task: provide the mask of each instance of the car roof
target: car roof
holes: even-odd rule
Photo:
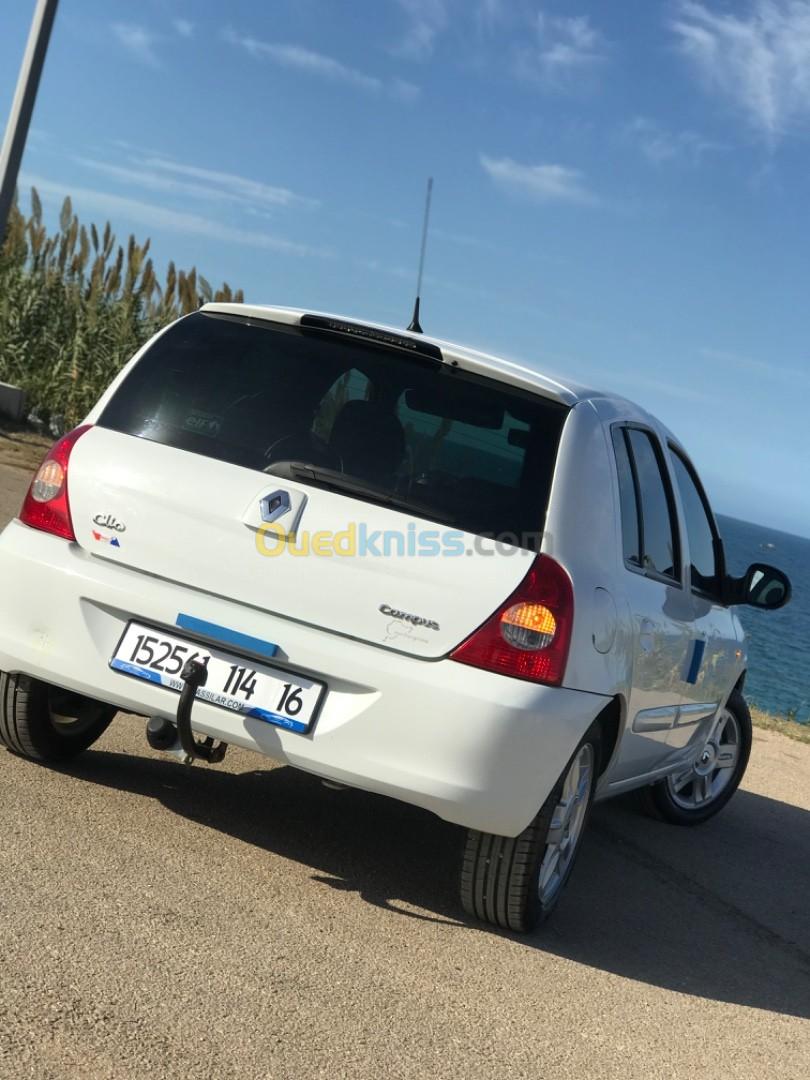
[[[302,317],[307,316],[336,320],[382,333],[411,339],[420,344],[439,348],[444,359],[454,361],[464,370],[492,377],[511,385],[532,391],[542,396],[570,406],[586,401],[610,403],[610,412],[632,419],[645,420],[666,431],[660,423],[639,405],[619,395],[590,387],[557,375],[543,373],[523,364],[425,334],[420,334],[354,317],[294,308],[238,303],[207,303],[199,310],[210,313],[219,313],[273,321],[291,325],[300,325]]]

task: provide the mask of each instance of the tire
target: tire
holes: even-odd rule
[[[600,762],[600,731],[596,726],[586,734],[533,822],[517,837],[511,838],[472,830],[468,831],[461,872],[461,899],[464,910],[475,918],[518,933],[528,933],[546,920],[555,908],[571,873],[590,812]],[[559,833],[560,814],[567,816],[562,845],[553,841],[552,833]]]
[[[726,705],[719,713],[704,747],[693,766],[686,770],[681,770],[641,791],[642,807],[652,816],[672,824],[687,826],[702,824],[723,809],[735,793],[745,773],[750,755],[752,742],[752,729],[749,709],[741,693],[735,689]]]
[[[0,673],[0,741],[13,753],[29,760],[42,763],[53,763],[65,761],[84,751],[99,738],[109,725],[116,712],[115,708],[71,692],[60,689],[25,675]]]

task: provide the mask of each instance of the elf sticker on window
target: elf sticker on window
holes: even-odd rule
[[[219,435],[221,427],[222,418],[218,415],[198,410],[193,410],[187,416],[183,424],[185,429],[194,433],[210,437],[215,437]]]

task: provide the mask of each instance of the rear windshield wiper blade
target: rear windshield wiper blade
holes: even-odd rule
[[[286,479],[311,483],[329,489],[350,494],[355,494],[377,504],[386,505],[435,520],[437,516],[436,508],[390,492],[336,470],[306,462],[286,460],[275,462],[265,467],[264,472]],[[455,519],[443,512],[440,517],[443,523],[452,524]]]

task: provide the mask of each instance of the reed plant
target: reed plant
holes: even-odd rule
[[[27,390],[29,408],[56,432],[71,427],[80,420],[120,368],[157,329],[208,301],[243,302],[243,293],[225,283],[215,291],[195,267],[186,272],[169,263],[163,280],[158,280],[147,239],[142,245],[131,234],[125,244],[118,243],[109,221],[101,228],[79,222],[68,196],[62,205],[58,230],[49,230],[43,219],[42,205],[36,189],[31,190],[31,213],[26,217],[16,204],[12,209],[0,255],[0,381],[12,383]]]

